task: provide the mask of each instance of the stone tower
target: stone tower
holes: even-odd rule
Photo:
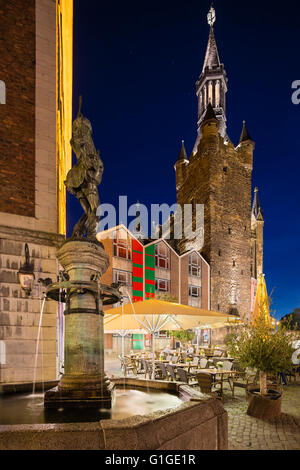
[[[211,266],[211,309],[227,313],[237,313],[243,317],[249,317],[251,306],[251,275],[257,274],[251,271],[252,262],[251,253],[251,244],[260,237],[261,223],[253,213],[251,218],[251,185],[254,143],[249,134],[244,122],[239,142],[236,148],[226,133],[225,95],[227,90],[227,80],[224,67],[220,62],[213,29],[215,15],[211,7],[209,21],[210,27],[209,38],[203,70],[196,84],[196,90],[198,98],[198,134],[193,151],[188,160],[184,145],[182,147],[175,165],[177,197],[178,204],[204,204],[204,244],[201,253]],[[260,260],[260,265],[262,270],[262,238],[260,238]],[[186,244],[183,239],[180,248],[181,253],[185,251]],[[255,202],[255,215],[257,205]]]

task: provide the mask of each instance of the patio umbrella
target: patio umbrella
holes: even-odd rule
[[[265,274],[260,274],[258,278],[257,284],[257,288],[255,300],[254,307],[251,317],[251,324],[254,324],[260,319],[264,320],[267,325],[271,325],[271,320],[269,308],[269,301],[268,296],[265,279]]]
[[[155,335],[161,330],[191,329],[204,324],[209,324],[216,327],[221,327],[228,323],[232,318],[236,318],[235,316],[189,306],[177,303],[154,299],[147,299],[149,300],[140,301],[123,305],[120,307],[110,309],[104,311],[104,330],[120,329],[126,325],[127,330],[136,329],[140,329],[147,330],[152,336],[153,360],[153,377],[154,375],[154,356],[155,348],[154,341]]]

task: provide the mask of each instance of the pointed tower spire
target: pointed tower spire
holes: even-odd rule
[[[247,122],[243,121],[243,126],[241,134],[239,141],[239,143],[246,142],[244,141],[249,141],[249,140],[253,142],[253,139],[251,138],[249,133],[246,127],[246,123]]]
[[[258,194],[258,189],[259,188],[255,187],[254,192],[254,196],[252,208],[252,214],[255,218],[256,220],[261,219],[259,220],[263,220],[263,214],[261,206],[259,201]]]
[[[223,138],[226,136],[226,105],[227,79],[223,64],[220,61],[218,50],[215,38],[213,26],[216,19],[215,11],[212,4],[207,17],[210,28],[208,42],[202,71],[198,81],[196,83],[196,92],[198,99],[198,134],[194,148],[193,153],[196,153],[201,137],[201,124],[204,118],[209,103],[210,103],[214,111],[216,118],[220,121],[219,132]]]
[[[180,151],[178,155],[177,161],[182,160],[187,160],[187,155],[184,143],[184,140],[182,140],[182,145]]]
[[[210,69],[217,68],[221,67],[218,51],[214,34],[213,26],[210,26],[210,29],[208,42],[203,66],[202,73],[204,73],[206,68]]]

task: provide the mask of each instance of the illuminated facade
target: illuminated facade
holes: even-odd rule
[[[57,95],[57,156],[58,178],[58,232],[61,234],[66,234],[66,188],[64,184],[66,176],[72,165],[72,152],[70,142],[72,135],[72,95],[73,73],[73,0],[57,0]]]

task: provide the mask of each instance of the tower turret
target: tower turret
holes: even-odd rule
[[[246,122],[244,120],[243,122],[243,126],[237,149],[240,154],[241,159],[246,169],[252,170],[253,168],[253,153],[255,145],[254,141],[251,138],[246,126]]]
[[[189,162],[186,151],[184,143],[184,140],[182,140],[182,143],[181,148],[176,162],[174,166],[174,167],[176,174],[176,190],[178,191],[181,187],[186,176],[186,169]]]

